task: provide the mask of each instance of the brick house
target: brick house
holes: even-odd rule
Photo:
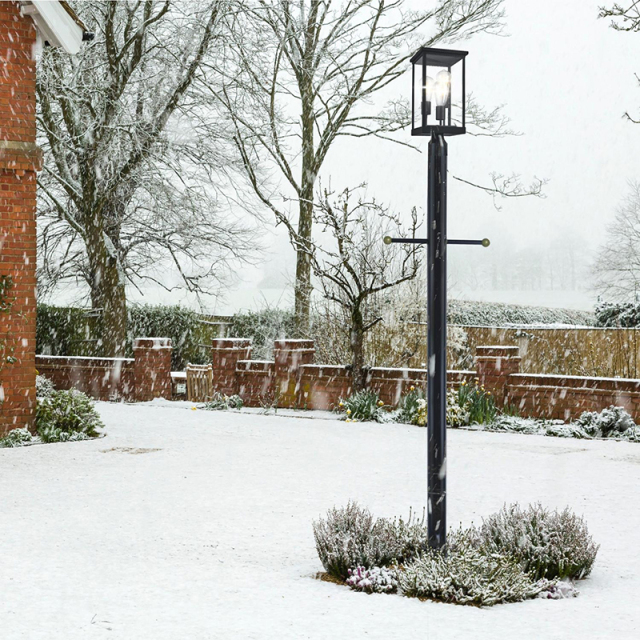
[[[41,167],[42,154],[36,145],[36,54],[40,46],[61,46],[71,55],[78,52],[85,37],[85,28],[65,2],[36,0],[25,2],[11,0],[0,3],[0,434],[17,427],[32,427],[35,404],[36,266],[36,173]]]

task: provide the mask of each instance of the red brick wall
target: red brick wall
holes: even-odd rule
[[[134,359],[134,373],[135,401],[149,401],[157,398],[172,399],[171,361],[172,349],[170,338],[137,338],[133,343]]]
[[[36,200],[36,171],[40,168],[41,155],[35,144],[35,63],[31,58],[36,35],[31,18],[21,16],[18,2],[1,2],[0,7],[0,276],[10,276],[15,283],[9,295],[13,302],[8,312],[0,312],[0,396],[5,398],[0,405],[0,434],[15,427],[32,427],[35,402],[35,312],[36,226],[35,220]],[[17,359],[13,365],[7,362],[7,356]]]
[[[66,390],[74,388],[84,392],[96,399],[103,400],[121,399],[130,400],[135,400],[134,359],[69,357],[36,355],[36,367],[39,373],[50,379],[56,389]]]

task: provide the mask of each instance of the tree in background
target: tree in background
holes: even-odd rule
[[[421,265],[422,245],[410,244],[401,245],[401,249],[391,251],[380,240],[387,235],[408,234],[399,217],[373,199],[367,199],[362,187],[355,190],[346,189],[336,196],[325,190],[316,198],[312,212],[313,223],[324,233],[316,242],[300,236],[296,249],[307,256],[314,275],[318,280],[325,300],[337,307],[338,312],[335,316],[335,331],[340,325],[348,327],[350,348],[352,359],[353,387],[355,391],[363,389],[366,381],[365,358],[365,335],[383,319],[378,302],[380,294],[415,278]],[[417,214],[415,208],[412,212],[412,223],[408,231],[409,237],[415,237],[418,229]]]
[[[111,356],[122,354],[126,340],[126,285],[138,286],[145,279],[170,290],[166,273],[172,266],[180,276],[180,286],[196,294],[213,292],[229,273],[230,262],[249,257],[253,236],[246,222],[240,224],[225,208],[224,186],[234,168],[220,116],[211,108],[208,85],[216,79],[203,66],[209,57],[219,55],[221,27],[229,2],[214,0],[206,2],[102,1],[72,3],[96,38],[75,57],[67,56],[61,49],[45,48],[39,66],[37,87],[39,140],[45,151],[45,165],[40,177],[40,255],[39,284],[45,293],[64,281],[84,281],[88,286],[92,307],[102,311],[102,353]]]
[[[351,0],[339,3],[328,0],[240,0],[240,10],[230,18],[228,55],[217,66],[227,77],[226,86],[214,94],[226,108],[235,128],[234,139],[256,198],[275,215],[276,221],[285,225],[296,252],[295,310],[299,331],[304,335],[308,327],[311,290],[311,254],[316,184],[330,148],[340,138],[376,137],[397,142],[393,134],[409,124],[410,110],[406,100],[393,100],[380,112],[367,108],[372,99],[406,71],[408,59],[418,47],[460,40],[478,32],[499,33],[503,16],[502,0],[435,0],[429,10],[410,11],[406,0]],[[472,100],[468,109],[470,124],[476,123],[479,135],[506,135],[510,132],[500,110],[485,110]],[[531,189],[525,189],[514,176],[493,175],[493,185],[481,188],[493,195],[540,195],[541,182],[535,182]],[[423,35],[428,26],[432,35]]]
[[[598,292],[608,300],[631,302],[637,301],[640,293],[640,182],[632,182],[630,186],[629,194],[618,208],[613,221],[608,227],[606,238],[600,249],[594,264],[595,287]]]

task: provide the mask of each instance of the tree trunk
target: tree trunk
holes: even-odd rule
[[[363,391],[366,386],[366,376],[364,354],[364,325],[362,315],[359,309],[355,308],[352,313],[351,339],[350,343],[352,355],[353,392]]]
[[[312,86],[305,83],[301,86],[302,108],[301,126],[302,130],[302,158],[298,229],[298,241],[303,244],[312,240],[312,231],[314,196],[314,190],[316,178],[314,138],[314,125]],[[295,318],[297,330],[301,337],[308,335],[310,319],[310,302],[312,290],[311,279],[311,264],[310,257],[307,252],[298,248],[296,259],[295,304]]]
[[[100,335],[98,337],[98,352],[105,357],[119,357],[124,356],[127,336],[127,310],[124,275],[120,267],[115,248],[103,232],[101,222],[93,220],[93,224],[87,225],[87,232],[86,245],[89,267],[89,277],[92,305],[94,309],[101,309]]]

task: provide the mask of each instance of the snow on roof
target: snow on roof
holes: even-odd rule
[[[67,53],[74,54],[78,53],[82,44],[86,30],[84,25],[66,2],[57,0],[52,1],[42,0],[21,1],[23,15],[28,15],[32,18],[38,31],[40,37],[50,45],[62,47]]]

